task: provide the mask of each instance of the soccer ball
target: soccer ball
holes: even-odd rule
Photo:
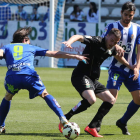
[[[67,139],[72,140],[78,137],[80,133],[80,127],[78,126],[79,125],[74,122],[69,122],[69,123],[64,125],[63,130],[63,134]]]

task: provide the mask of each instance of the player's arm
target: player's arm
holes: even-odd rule
[[[137,62],[134,68],[134,76],[133,80],[136,80],[139,76],[140,62],[140,44],[137,44]]]
[[[81,35],[74,35],[67,41],[61,42],[67,46],[67,47],[72,48],[71,45],[73,43],[77,41],[83,42],[84,41],[84,37]]]
[[[83,61],[84,63],[88,63],[87,60],[89,58],[85,57],[88,55],[80,55],[67,53],[60,51],[46,51],[46,54],[45,55],[49,57],[62,58],[71,58],[76,59],[80,61]]]
[[[125,52],[123,48],[117,44],[114,46],[118,56],[122,57],[123,55],[124,57],[124,52]]]
[[[127,62],[125,58],[117,55],[113,57],[115,57],[115,59],[116,59],[121,63],[123,64],[130,69],[134,70],[132,69],[134,69],[133,66],[132,66]]]

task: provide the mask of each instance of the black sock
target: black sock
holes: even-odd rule
[[[84,111],[89,107],[92,105],[85,99],[81,101],[73,108],[66,114],[65,115],[68,120],[74,115]]]
[[[101,122],[103,118],[109,111],[113,106],[111,103],[107,102],[103,102],[99,109],[98,110],[98,111],[92,121],[90,122],[89,127],[91,128],[95,128],[99,121],[100,122]]]

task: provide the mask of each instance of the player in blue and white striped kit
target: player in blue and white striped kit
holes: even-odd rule
[[[5,133],[5,120],[8,113],[10,109],[11,101],[14,95],[19,92],[19,90],[23,89],[27,89],[29,92],[29,98],[32,99],[38,96],[42,97],[44,100],[48,105],[56,114],[59,118],[63,125],[64,124],[68,122],[64,115],[62,110],[58,103],[54,97],[48,93],[45,87],[35,69],[33,65],[35,55],[36,56],[45,56],[59,58],[73,58],[77,59],[81,61],[83,60],[86,62],[86,57],[83,55],[69,54],[64,52],[58,51],[49,51],[48,49],[44,49],[36,46],[30,45],[30,40],[28,36],[31,32],[31,28],[30,27],[26,27],[24,28],[18,29],[14,34],[12,43],[4,46],[0,49],[0,57],[4,57],[6,61],[6,63],[8,70],[6,74],[5,80],[5,84],[6,94],[1,103],[0,108],[0,133]]]
[[[110,65],[109,70],[109,79],[108,77],[107,87],[117,100],[117,98],[119,89],[122,84],[123,83],[132,95],[133,99],[128,106],[127,110],[121,119],[119,119],[116,123],[117,126],[121,129],[123,134],[128,135],[130,135],[127,128],[127,122],[136,112],[140,106],[140,77],[139,73],[140,63],[140,27],[139,25],[132,22],[130,21],[133,19],[135,12],[136,8],[134,4],[130,2],[126,2],[122,7],[121,14],[121,20],[117,21],[106,26],[104,33],[103,32],[102,37],[106,36],[109,31],[113,28],[118,28],[121,32],[122,35],[118,45],[122,46],[124,48],[125,52],[124,57],[133,68],[133,70],[131,70],[124,65],[124,64],[119,62],[118,60],[121,60],[117,57],[115,57]],[[96,127],[98,131],[99,131],[101,123],[101,119]],[[135,50],[137,46],[137,56]],[[104,108],[104,103],[100,106]],[[97,113],[94,119],[98,116],[99,114]],[[103,113],[102,115],[102,119],[104,117]]]

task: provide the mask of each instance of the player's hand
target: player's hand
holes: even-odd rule
[[[65,46],[71,49],[72,49],[72,48],[71,44],[67,41],[63,41],[65,42],[62,42]]]
[[[116,44],[115,46],[117,53],[118,56],[123,57],[124,56],[124,52],[125,52],[123,48]]]
[[[88,56],[88,54],[84,54],[82,55],[76,55],[76,59],[83,62],[83,63],[88,64],[89,64],[87,60],[89,60],[89,58],[85,56]]]
[[[135,67],[134,70],[134,76],[133,81],[137,80],[139,76],[139,68]]]

